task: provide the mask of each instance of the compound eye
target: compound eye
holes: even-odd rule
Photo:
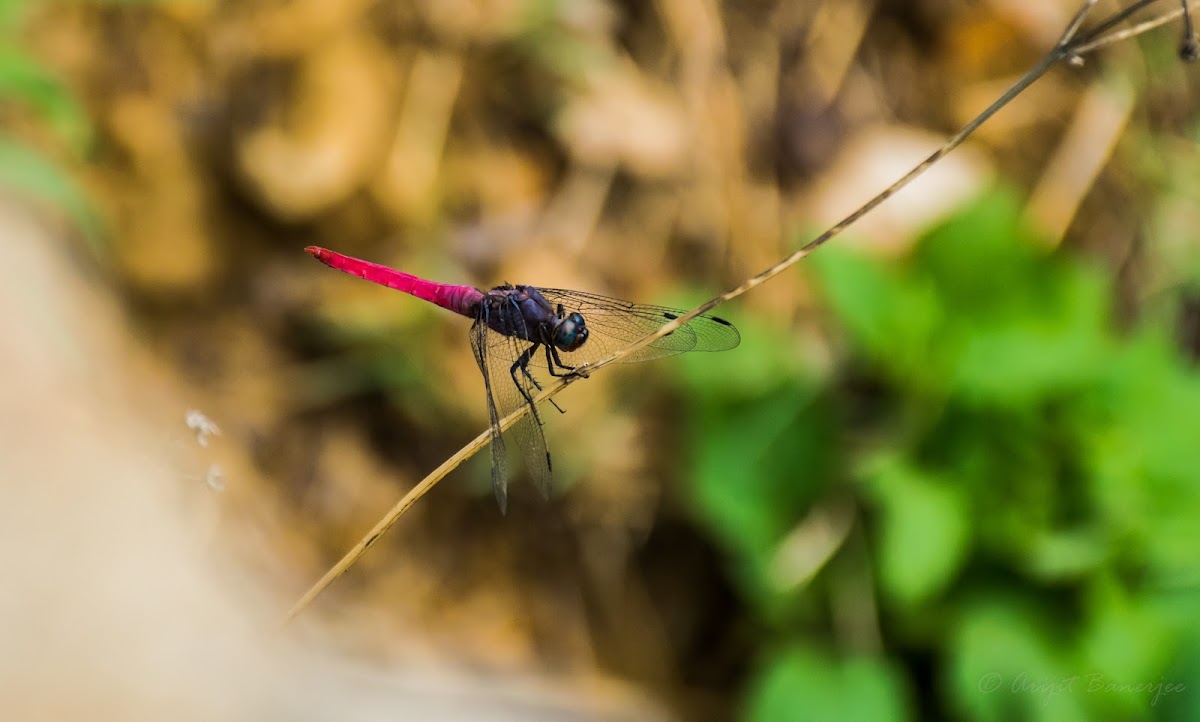
[[[588,330],[583,316],[575,311],[559,322],[555,329],[554,338],[554,345],[558,348],[565,351],[573,351],[581,347],[588,337]]]

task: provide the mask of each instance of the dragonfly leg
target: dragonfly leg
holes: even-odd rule
[[[518,380],[516,374],[517,369],[520,369],[522,373],[539,392],[544,389],[534,376],[529,372],[528,367],[534,353],[541,344],[533,344],[530,348],[525,351],[516,361],[510,369],[510,374],[519,391],[524,399],[533,408],[533,398],[526,392],[525,388]],[[548,401],[561,413],[566,413],[552,398]]]
[[[546,343],[545,347],[547,359],[547,366],[551,375],[557,377],[565,376],[575,371],[575,367],[564,364],[559,356],[558,349],[552,345]],[[556,367],[565,370],[566,374],[556,372]]]
[[[510,374],[515,384],[526,402],[532,403],[532,398],[525,390],[524,386],[518,379],[516,373],[519,368],[522,373],[533,385],[539,391],[543,390],[540,384],[527,369],[533,352],[537,349],[537,343],[525,351],[514,363],[510,368]]]
[[[564,364],[559,356],[557,347],[548,347],[549,353],[553,355],[553,364],[548,357],[548,364],[551,368],[551,374],[557,376],[578,376],[584,378],[588,378],[589,374],[586,369],[587,364],[582,364],[578,366],[573,366]],[[553,369],[555,365],[568,372],[565,374],[556,374]]]
[[[546,352],[546,356],[547,366],[552,376],[559,377],[563,377],[569,375],[574,372],[574,367],[564,365],[558,357],[557,349],[550,345],[544,345]],[[565,413],[565,410],[560,407],[553,399],[549,399],[550,403],[561,413]],[[568,374],[555,373],[555,364],[567,370]]]

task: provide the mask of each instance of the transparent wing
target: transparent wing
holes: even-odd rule
[[[539,288],[538,292],[556,309],[560,303],[566,313],[578,312],[583,315],[589,330],[589,340],[575,352],[559,352],[565,364],[574,365],[596,361],[629,344],[652,333],[670,321],[685,314],[685,310],[653,305],[638,304],[596,294],[564,289]],[[620,362],[638,362],[693,351],[723,351],[736,347],[740,341],[740,334],[732,324],[720,317],[703,315],[692,320],[682,327],[623,358]]]
[[[499,421],[537,396],[541,380],[535,374],[535,369],[529,367],[525,373],[519,368],[514,368],[522,355],[529,351],[532,343],[500,334],[478,322],[472,328],[472,348],[478,344],[483,352],[480,367],[488,387],[489,415],[492,419],[493,483],[499,500],[505,492],[504,482],[497,483],[496,468],[503,468],[504,446],[496,441],[500,438]],[[543,495],[548,498],[552,484],[552,467],[542,428],[541,409],[535,407],[507,430],[507,437],[520,449],[532,479]],[[530,358],[541,358],[543,368],[545,364],[544,348],[539,348]],[[480,353],[475,356],[480,362]]]
[[[507,501],[507,474],[506,451],[499,427],[500,418],[495,401],[488,344],[490,335],[486,326],[477,321],[470,329],[470,338],[473,354],[484,380],[490,428],[490,446],[492,461],[491,469],[493,489],[502,514],[506,513]]]

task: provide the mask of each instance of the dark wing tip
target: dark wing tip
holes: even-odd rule
[[[549,501],[552,497],[552,476],[549,476],[545,478],[537,480],[537,486],[540,493],[544,500]],[[546,462],[546,471],[552,474],[552,464],[550,452],[547,450],[545,454]]]
[[[730,350],[740,345],[741,337],[740,333],[731,322],[723,318],[715,316],[704,316],[706,320],[711,321],[723,328],[718,329],[715,325],[710,327],[714,334],[709,340],[708,347],[700,350],[719,351]]]
[[[716,316],[703,315],[698,318],[704,318],[715,322],[722,325],[733,328],[733,324],[727,320]],[[670,312],[663,312],[662,316],[667,319],[672,320],[678,319],[680,315]]]

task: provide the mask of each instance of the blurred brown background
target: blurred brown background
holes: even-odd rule
[[[15,104],[4,111],[5,126],[75,178],[91,209],[64,223],[12,207],[6,222],[5,333],[12,346],[2,384],[6,486],[39,495],[38,514],[21,514],[6,550],[46,594],[71,597],[61,608],[18,604],[15,618],[53,625],[68,617],[105,632],[63,643],[61,656],[100,655],[65,679],[68,688],[127,656],[130,671],[88,693],[107,719],[178,718],[170,699],[204,719],[730,719],[744,713],[747,687],[773,634],[737,591],[735,563],[696,519],[687,489],[698,438],[687,430],[703,388],[702,358],[609,369],[558,397],[568,414],[550,414],[547,432],[561,488],[548,503],[516,474],[505,518],[490,497],[486,452],[449,476],[279,640],[274,619],[418,480],[486,426],[484,399],[463,320],[409,297],[331,272],[302,253],[312,243],[445,282],[490,286],[508,280],[687,306],[756,274],[884,187],[995,98],[1055,42],[1077,2],[594,0],[255,0],[248,2],[52,2],[19,7],[19,45],[71,91],[81,115],[63,134]],[[919,234],[1000,178],[1023,192],[1025,220],[1041,235],[1112,269],[1119,311],[1178,281],[1194,250],[1144,245],[1148,228],[1195,228],[1195,195],[1160,196],[1133,170],[1148,157],[1194,157],[1195,79],[1170,57],[1178,32],[1172,26],[1141,46],[1120,44],[1080,69],[1056,69],[917,184],[894,198],[840,243],[882,259],[904,258]],[[842,354],[803,273],[787,273],[723,310],[743,331],[744,374],[710,381],[746,398],[769,393],[778,374],[835,377]],[[920,669],[907,678],[906,716],[941,716],[936,684]],[[213,680],[230,697],[228,710],[189,707]],[[221,429],[202,446],[184,418],[193,408]],[[323,703],[281,705],[281,678]],[[24,548],[41,535],[62,543],[31,559]],[[135,559],[122,585],[102,570]],[[192,586],[163,585],[162,575],[186,574]],[[88,592],[117,585],[111,604]],[[38,718],[27,687],[23,719]],[[69,703],[49,720],[81,714]]]

